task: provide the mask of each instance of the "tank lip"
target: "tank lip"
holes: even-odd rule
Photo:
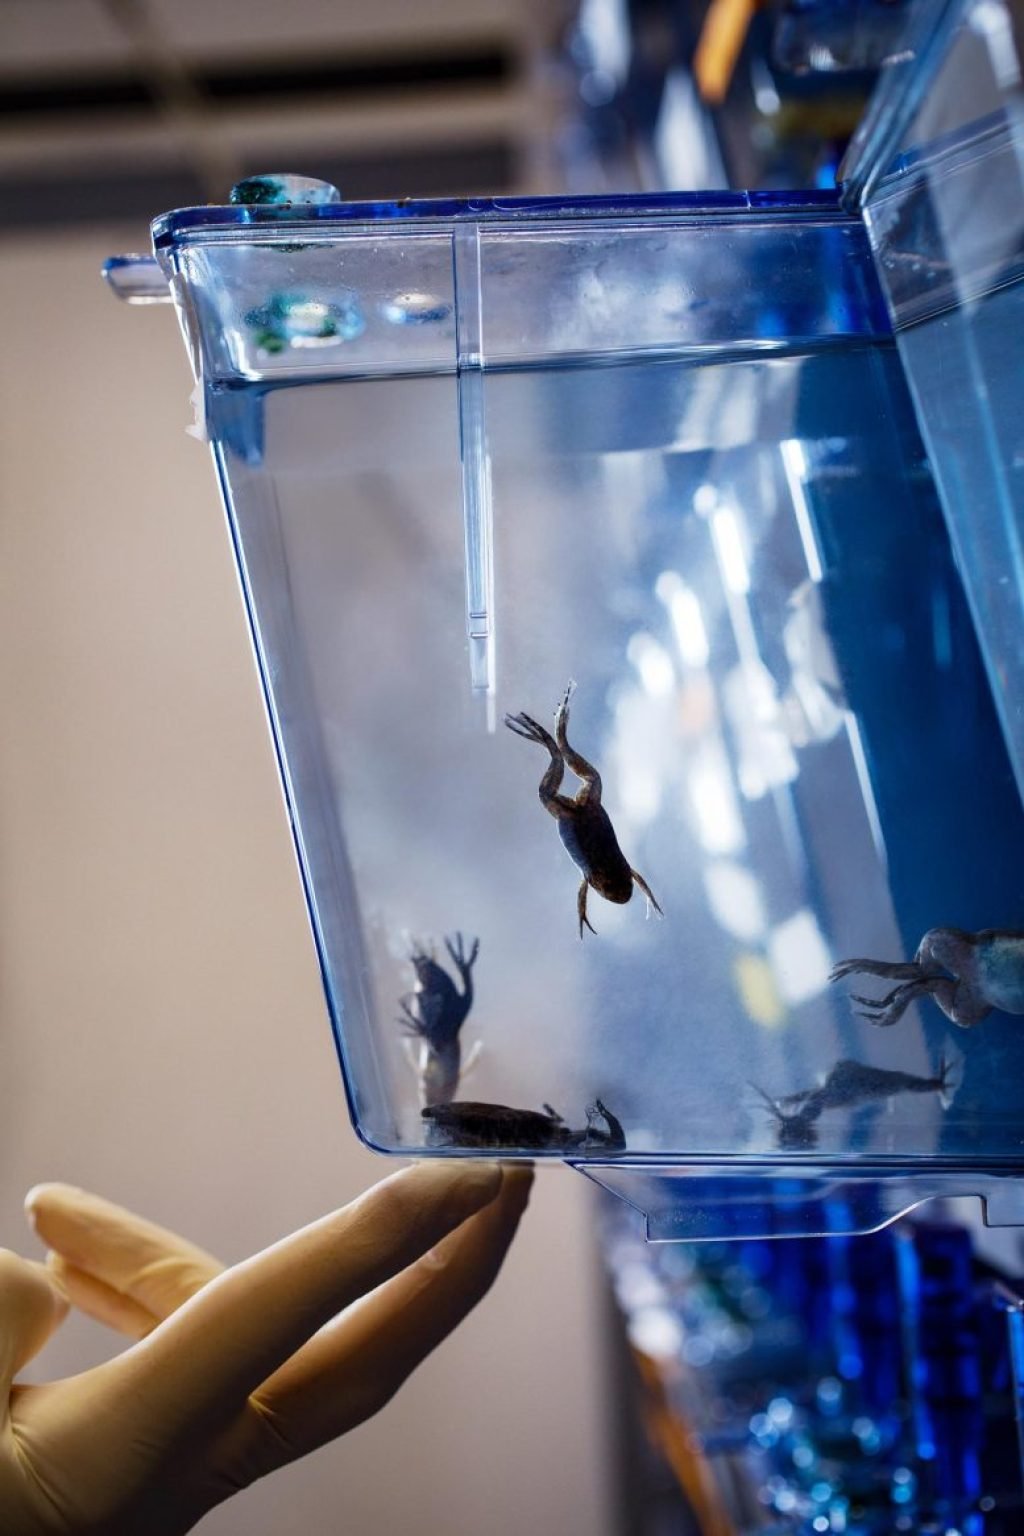
[[[838,189],[768,190],[679,192],[659,194],[450,199],[409,199],[316,205],[216,205],[170,210],[154,219],[151,226],[154,248],[160,254],[190,238],[236,230],[285,227],[291,233],[302,227],[345,225],[375,225],[387,230],[424,223],[582,221],[645,217],[653,219],[735,217],[756,220],[788,217],[860,224],[860,218],[843,210]]]

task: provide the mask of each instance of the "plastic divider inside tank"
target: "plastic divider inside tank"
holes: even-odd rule
[[[898,72],[884,79],[848,160],[846,201],[863,211],[904,366],[978,634],[1018,784],[1024,794],[1024,545],[1017,387],[1022,281],[1024,277],[1024,95],[1021,51],[1012,8],[998,0],[930,0],[920,7],[905,81]]]
[[[719,194],[650,200],[190,209],[158,220],[154,238],[201,381],[203,425],[214,447],[353,1119],[365,1141],[386,1153],[562,1158],[646,1210],[654,1236],[761,1233],[757,1204],[770,1188],[798,1231],[819,1230],[823,1206],[864,1230],[937,1193],[982,1194],[1005,1220],[1023,1216],[1010,1174],[1021,1149],[1024,1037],[1014,1019],[1024,817],[861,220],[828,194]]]

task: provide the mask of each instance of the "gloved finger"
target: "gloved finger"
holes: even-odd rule
[[[238,1415],[253,1390],[337,1313],[423,1255],[464,1220],[495,1198],[503,1181],[499,1165],[462,1161],[456,1165],[434,1162],[412,1166],[388,1178],[350,1204],[221,1274],[135,1347],[106,1366],[136,1433],[166,1439],[204,1422]]]
[[[255,1392],[235,1448],[252,1479],[317,1448],[379,1411],[411,1373],[481,1300],[496,1278],[528,1201],[533,1177],[532,1167],[506,1168],[499,1198],[468,1220],[432,1250],[326,1326]]]
[[[167,1317],[223,1270],[223,1266],[209,1254],[180,1236],[96,1195],[61,1183],[37,1185],[26,1198],[26,1211],[38,1236],[73,1267],[137,1303],[158,1320]]]
[[[52,1251],[47,1255],[46,1267],[54,1281],[74,1307],[96,1320],[133,1339],[143,1338],[158,1325],[160,1319],[130,1297],[72,1265],[60,1255]]]
[[[15,1376],[41,1348],[67,1312],[67,1299],[60,1294],[43,1265],[26,1260],[7,1249],[0,1249],[0,1419],[6,1418],[10,1386]]]

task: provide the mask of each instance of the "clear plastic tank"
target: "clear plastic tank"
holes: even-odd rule
[[[645,1210],[655,1237],[760,1232],[769,1194],[773,1231],[827,1230],[837,1208],[847,1230],[874,1226],[929,1193],[986,1193],[994,1219],[1015,1218],[1024,1122],[1023,938],[1024,815],[861,219],[817,192],[560,203],[246,206],[185,211],[156,222],[156,249],[180,307],[228,510],[352,1114],[361,1137],[383,1152],[568,1158]],[[917,956],[924,934],[958,929]]]

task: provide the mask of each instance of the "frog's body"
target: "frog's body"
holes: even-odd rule
[[[625,1149],[625,1135],[620,1121],[597,1099],[588,1109],[586,1128],[574,1132],[548,1104],[540,1111],[524,1110],[487,1102],[461,1101],[425,1107],[421,1112],[431,1142],[464,1147],[562,1151],[600,1149],[617,1152]],[[607,1130],[594,1123],[603,1119]]]
[[[878,1100],[885,1101],[905,1093],[936,1093],[944,1107],[949,1103],[951,1084],[951,1068],[943,1057],[936,1076],[922,1076],[898,1070],[882,1069],[846,1058],[835,1064],[817,1088],[774,1099],[752,1084],[777,1121],[779,1149],[810,1149],[817,1145],[818,1134],[816,1123],[825,1109],[848,1108]]]
[[[577,899],[580,938],[585,926],[595,931],[587,915],[588,887],[615,904],[625,904],[631,899],[634,884],[640,888],[650,905],[661,915],[661,908],[643,877],[630,866],[620,847],[610,819],[601,802],[602,782],[598,770],[570,746],[567,739],[570,698],[575,686],[571,681],[555,714],[555,736],[525,713],[505,716],[505,725],[516,734],[547,748],[551,761],[541,780],[538,792],[542,803],[557,822],[560,839],[583,877]],[[574,798],[559,793],[566,766],[583,782]]]
[[[942,1096],[948,1092],[951,1068],[943,1057],[936,1076],[923,1076],[899,1070],[885,1069],[847,1059],[841,1060],[832,1067],[817,1089],[808,1093],[790,1096],[779,1101],[784,1105],[816,1097],[822,1108],[845,1107],[878,1099],[889,1099],[898,1094],[935,1092]]]
[[[895,1025],[913,1000],[930,995],[950,1020],[962,1028],[972,1028],[995,1009],[1011,1014],[1024,1014],[1024,931],[991,929],[973,933],[956,928],[942,927],[927,931],[912,962],[887,962],[861,958],[843,961],[832,970],[832,981],[857,972],[897,980],[899,985],[877,1000],[854,994],[854,1001],[864,1005],[863,1017],[880,1026]]]
[[[610,819],[600,802],[588,805],[585,815],[559,815],[557,824],[559,836],[570,857],[585,878],[584,890],[587,884],[612,903],[623,904],[630,900],[633,887],[633,873],[619,845]]]
[[[410,957],[416,977],[414,991],[399,1000],[402,1027],[420,1041],[416,1069],[420,1082],[422,1102],[427,1106],[450,1101],[456,1092],[462,1067],[460,1032],[474,1000],[472,972],[479,950],[479,941],[474,939],[467,956],[461,933],[456,933],[454,941],[445,937],[445,945],[461,980],[461,992],[444,968],[423,950],[415,949]]]

